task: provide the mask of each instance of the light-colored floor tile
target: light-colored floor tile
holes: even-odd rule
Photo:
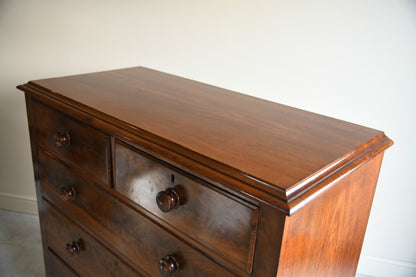
[[[37,216],[10,211],[0,210],[0,222],[1,226],[0,237],[0,243],[6,243],[16,245],[22,245],[28,242],[34,242],[41,243],[39,220]]]
[[[41,277],[45,276],[43,256],[39,223],[39,220],[37,216],[10,211],[0,210],[0,276],[5,277],[13,277],[28,276]]]
[[[0,275],[4,277],[16,277],[25,276],[44,277],[45,275],[44,270],[42,249],[40,245],[34,245],[32,244],[20,246],[4,244],[1,244],[0,257]]]

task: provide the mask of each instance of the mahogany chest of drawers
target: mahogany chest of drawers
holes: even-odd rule
[[[393,143],[382,132],[141,67],[33,81],[17,87],[25,92],[47,276],[262,276],[354,276],[359,257],[384,150]]]

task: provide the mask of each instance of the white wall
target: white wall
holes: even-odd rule
[[[141,65],[345,120],[383,130],[396,142],[386,153],[358,271],[362,274],[373,276],[416,276],[416,166],[416,130],[415,126],[416,74],[416,1],[363,0],[257,1],[212,0],[208,1],[29,1],[0,1],[0,207],[33,212],[35,195],[23,94],[15,89],[16,85],[34,79]]]

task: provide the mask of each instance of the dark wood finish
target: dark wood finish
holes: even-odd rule
[[[61,187],[61,196],[64,201],[66,201],[75,200],[76,196],[76,192],[74,187],[70,186],[72,187]]]
[[[304,193],[329,174],[338,170],[360,155],[359,147],[372,139],[386,143],[381,150],[391,145],[382,132],[252,97],[141,67],[33,81],[27,86],[51,92],[57,98],[73,105],[81,104],[91,112],[100,113],[119,120],[127,127],[137,128],[145,132],[167,140],[169,149],[179,145],[186,149],[210,159],[210,165],[243,181],[251,180],[254,187],[289,202]],[[227,169],[219,167],[218,163],[227,165]]]
[[[179,263],[175,257],[169,255],[159,260],[159,271],[161,272],[162,276],[168,277],[171,276],[180,271],[180,267]]]
[[[72,269],[60,258],[49,249],[46,249],[45,254],[45,261],[47,265],[46,268],[46,275],[49,276],[70,277],[79,277],[79,275]]]
[[[380,154],[343,178],[335,181],[331,190],[326,191],[306,208],[301,210],[292,217],[287,218],[284,233],[282,251],[280,258],[277,276],[285,276],[308,277],[317,273],[321,276],[355,276],[373,197],[381,163],[383,155]]]
[[[17,87],[25,92],[46,268],[47,276],[138,276],[239,276],[243,277],[306,276],[354,276],[363,240],[383,154],[392,143],[382,132],[148,69],[139,67],[126,69],[33,81]]]
[[[57,161],[48,155],[40,152],[39,159],[41,170],[40,180],[45,197],[63,210],[67,211],[71,218],[77,218],[83,226],[94,231],[98,237],[109,242],[119,255],[125,257],[129,262],[142,269],[151,276],[159,276],[158,266],[160,258],[174,253],[179,256],[183,264],[181,271],[182,276],[233,276],[201,254],[177,239],[169,233],[164,231],[122,202],[106,193],[101,189],[75,174],[69,166]],[[69,202],[62,200],[59,188],[62,183],[69,183],[78,191],[78,196],[75,201]]]
[[[242,200],[236,199],[203,185],[199,182],[185,176],[177,170],[149,157],[142,152],[135,151],[119,143],[115,143],[115,190],[119,192],[171,225],[183,232],[208,248],[214,253],[221,255],[226,263],[226,259],[241,269],[250,272],[253,258],[258,219],[258,207]],[[161,209],[157,201],[157,196],[166,189],[176,191],[176,195],[180,195],[181,205],[167,213]]]
[[[54,135],[54,139],[56,147],[60,148],[65,147],[69,147],[70,143],[70,136],[68,132],[63,133],[59,132],[56,132]]]
[[[76,254],[80,253],[80,252],[83,248],[83,244],[82,240],[78,240],[80,241],[74,241],[71,243],[67,243],[66,246],[66,250],[68,254],[68,255],[73,256]]]
[[[109,137],[103,134],[95,129],[51,108],[34,101],[33,106],[34,119],[36,123],[36,140],[38,144],[59,155],[61,155],[92,175],[103,183],[108,184],[110,180],[109,175],[109,151],[110,153]]]
[[[282,240],[285,221],[287,217],[282,213],[273,208],[266,206],[262,206],[258,232],[255,252],[252,276],[255,277],[271,277],[276,275]]]
[[[183,200],[178,192],[179,190],[180,192],[182,188],[179,186],[175,188],[169,188],[163,191],[160,191],[156,196],[156,202],[159,208],[162,212],[169,212],[174,209],[178,208],[181,203]]]
[[[46,242],[46,224],[44,214],[44,208],[43,201],[37,201],[37,205],[39,214],[40,228],[41,233],[43,250],[45,266],[45,273],[49,276],[57,276],[56,272],[61,271],[63,276],[67,275],[71,276],[65,263],[60,265],[54,258],[48,248]],[[39,150],[37,144],[37,142],[35,138],[36,122],[33,115],[33,103],[34,99],[27,93],[25,93],[25,98],[27,114],[29,131],[30,137],[30,142],[35,181],[35,187],[37,199],[41,199],[42,191],[39,182],[39,175],[38,154]],[[62,267],[60,271],[58,267]]]
[[[139,276],[133,271],[119,259],[108,251],[91,237],[83,231],[73,222],[62,215],[49,204],[45,201],[45,217],[47,232],[46,241],[49,248],[58,255],[69,265],[82,276]],[[68,241],[69,245],[70,251],[68,248]]]

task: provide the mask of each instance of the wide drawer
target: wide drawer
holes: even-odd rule
[[[76,218],[82,226],[91,230],[110,248],[114,249],[116,254],[136,265],[151,276],[163,276],[159,270],[159,266],[172,261],[171,256],[176,260],[180,276],[224,276],[235,276],[203,254],[179,240],[174,236],[146,218],[136,211],[98,187],[74,173],[71,167],[53,158],[47,154],[40,152],[39,156],[40,168],[40,183],[45,197],[70,214],[71,218]]]
[[[48,247],[60,257],[78,273],[82,276],[118,276],[122,277],[131,276],[139,276],[133,271],[120,260],[108,251],[91,237],[83,231],[71,220],[62,215],[50,205],[47,201],[43,201],[44,221],[46,225],[46,243]],[[67,271],[67,269],[62,270]]]
[[[48,248],[48,249],[45,250],[45,256],[46,272],[46,276],[51,277],[57,277],[55,276],[64,277],[79,277],[79,275],[72,269],[60,258]]]
[[[105,184],[109,184],[110,141],[109,137],[95,129],[65,114],[36,101],[33,101],[33,113],[35,120],[35,141],[48,150],[70,161],[84,170]]]
[[[219,256],[223,263],[234,265],[242,271],[251,273],[259,214],[259,209],[254,205],[225,193],[167,164],[162,162],[143,152],[119,142],[115,142],[115,190],[124,195],[188,236],[203,246],[216,256]]]

